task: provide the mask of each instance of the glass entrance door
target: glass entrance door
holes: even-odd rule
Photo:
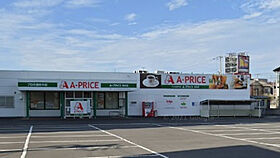
[[[93,92],[81,91],[69,91],[65,92],[65,114],[64,118],[71,117],[77,117],[81,118],[85,117],[92,118],[93,116]]]

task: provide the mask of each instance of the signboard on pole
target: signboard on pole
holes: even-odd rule
[[[249,56],[243,55],[238,55],[238,73],[249,73]]]
[[[229,56],[225,57],[225,73],[228,74],[237,73],[237,65],[238,67],[237,55],[234,53],[230,53]]]

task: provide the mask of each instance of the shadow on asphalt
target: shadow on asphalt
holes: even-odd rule
[[[170,158],[221,158],[278,158],[280,157],[280,153],[270,150],[250,145],[242,145],[238,146],[230,146],[226,147],[210,148],[205,149],[191,150],[179,151],[160,153]],[[123,157],[126,158],[132,158],[133,156],[129,157]],[[149,154],[151,155],[145,157],[153,156],[152,155],[152,154]]]
[[[170,158],[224,158],[278,158],[280,157],[280,153],[271,150],[250,145],[241,145],[239,146],[229,146],[225,147],[209,148],[205,149],[189,150],[179,151],[169,152],[159,153]],[[107,148],[95,149],[89,149],[87,148],[94,147],[98,147],[98,145],[70,145],[72,146],[66,145],[61,146],[57,145],[59,146],[47,146],[44,148],[49,148],[50,150],[54,149],[73,148],[78,148],[79,150],[94,151],[101,150],[105,151],[109,149]],[[139,157],[144,158],[159,157],[161,156],[156,156],[153,154],[144,154],[146,155],[141,155],[125,156],[121,158],[134,158]],[[21,150],[17,151],[12,151],[0,152],[0,154],[7,154],[11,153],[22,152]],[[38,148],[36,149],[32,149],[29,151],[42,151],[40,150],[42,149]],[[117,145],[115,144],[108,144],[107,147],[111,147]],[[115,148],[118,149],[118,147]]]
[[[121,129],[126,129],[149,128],[159,128],[154,124],[160,124],[164,126],[189,126],[212,125],[227,125],[243,123],[245,124],[260,123],[280,123],[280,117],[274,118],[256,118],[240,117],[236,118],[230,117],[212,118],[208,119],[197,117],[161,117],[153,118],[131,117],[126,118],[116,117],[100,117],[93,119],[75,119],[71,118],[67,119],[55,118],[32,118],[28,119],[22,118],[0,118],[0,134],[13,134],[28,133],[30,126],[33,125],[34,127],[32,133],[43,132],[63,132],[94,131],[95,129],[88,127],[88,123],[94,125],[98,127],[101,126],[106,130]]]

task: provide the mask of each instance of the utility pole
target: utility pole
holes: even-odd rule
[[[223,61],[222,63],[223,56],[218,56],[212,59],[215,60],[219,60],[219,73],[220,75],[223,74]]]

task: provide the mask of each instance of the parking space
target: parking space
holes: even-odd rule
[[[194,133],[200,134],[201,135],[214,137],[218,138],[222,138],[225,140],[231,140],[230,143],[238,142],[239,145],[252,145],[256,146],[273,151],[277,152],[277,155],[280,150],[280,123],[252,123],[248,124],[248,123],[244,124],[236,123],[237,124],[219,125],[220,124],[196,126],[195,127],[191,126],[186,126],[178,125],[170,126],[169,124],[168,128]],[[204,143],[212,143],[210,142],[204,141],[206,142]],[[223,143],[224,146],[226,146],[226,143]]]
[[[118,136],[110,133],[99,128],[93,125],[85,124],[81,125],[73,125],[67,126],[63,125],[55,126],[49,125],[45,126],[39,125],[34,127],[32,131],[32,135],[29,144],[28,153],[26,157],[31,157],[35,158],[38,157],[42,158],[55,157],[120,157],[135,157],[144,156],[149,157],[151,156],[156,157],[157,155],[148,150],[136,144]]]
[[[29,126],[23,125],[12,126],[8,125],[1,125],[0,130],[0,157],[11,158],[20,157],[22,153],[24,146],[27,134],[29,130]]]
[[[248,157],[261,158],[263,157],[276,158],[280,157],[280,123],[276,122],[266,123],[219,123],[211,122],[207,123],[203,122],[191,123],[187,123],[183,121],[170,123],[164,120],[156,122],[128,122],[100,123],[84,123],[76,124],[56,122],[45,124],[19,125],[15,126],[9,125],[3,125],[0,129],[0,158],[48,158],[53,157],[84,158],[88,158],[149,157],[163,158],[172,157],[212,158],[236,158]]]

